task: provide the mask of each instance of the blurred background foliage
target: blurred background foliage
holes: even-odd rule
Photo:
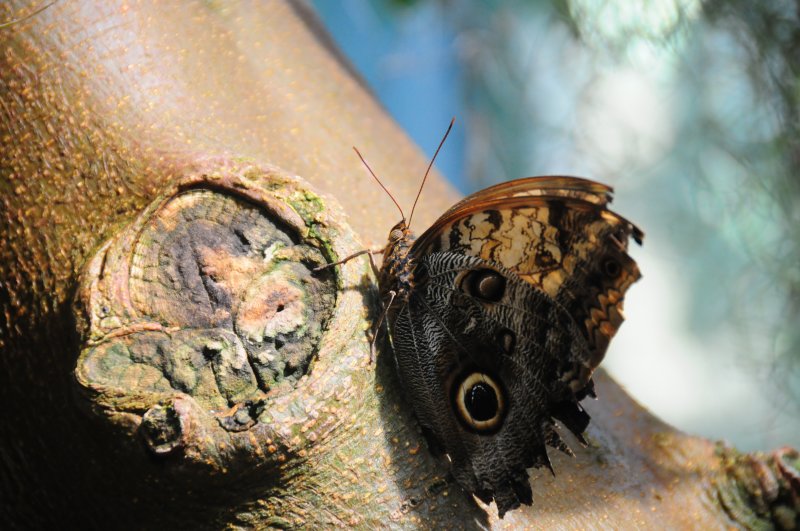
[[[464,193],[512,178],[541,174],[577,174],[612,184],[616,190],[616,210],[639,224],[647,234],[644,247],[632,250],[645,275],[626,298],[627,321],[612,345],[604,366],[641,402],[667,421],[687,431],[732,442],[743,449],[765,449],[785,444],[800,446],[800,120],[800,3],[783,0],[489,0],[478,2],[467,0],[314,0],[324,24],[388,110],[430,156],[452,115],[458,117],[457,126],[436,165]]]

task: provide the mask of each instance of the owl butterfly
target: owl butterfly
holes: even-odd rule
[[[447,453],[456,482],[487,504],[495,500],[500,517],[521,504],[532,504],[532,492],[526,468],[552,467],[545,448],[549,446],[573,455],[554,427],[557,420],[581,442],[590,418],[578,402],[587,395],[594,396],[592,373],[603,358],[609,342],[623,321],[622,304],[626,289],[641,276],[636,264],[627,253],[629,236],[641,244],[642,231],[607,208],[613,190],[608,186],[578,178],[554,176],[519,179],[490,187],[459,201],[415,240],[404,217],[391,230],[378,277],[398,373],[406,393],[433,451]]]

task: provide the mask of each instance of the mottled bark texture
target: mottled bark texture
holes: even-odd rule
[[[577,528],[727,527],[736,524],[790,527],[798,521],[798,455],[792,451],[748,456],[672,430],[638,407],[612,380],[598,377],[599,401],[590,404],[589,446],[572,459],[553,454],[557,478],[533,471],[534,506],[510,513],[502,522],[451,483],[445,463],[430,456],[395,380],[391,355],[384,349],[370,366],[366,334],[375,310],[374,284],[364,259],[316,276],[309,269],[366,245],[381,244],[396,216],[385,196],[370,181],[349,148],[358,144],[402,204],[410,204],[426,163],[335,53],[302,4],[275,1],[254,3],[59,2],[26,19],[41,6],[14,1],[0,4],[0,32],[0,384],[4,406],[0,446],[0,506],[3,528],[188,528],[329,526],[470,527],[481,525]],[[457,197],[434,175],[417,217],[423,227]]]

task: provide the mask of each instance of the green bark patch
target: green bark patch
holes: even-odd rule
[[[746,529],[757,530],[793,530],[800,527],[800,453],[790,448],[780,449],[770,454],[760,453],[742,454],[731,448],[719,445],[717,452],[722,460],[723,468],[719,478],[715,482],[718,501],[731,520]]]

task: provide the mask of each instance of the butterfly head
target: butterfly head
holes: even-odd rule
[[[384,259],[399,260],[405,260],[409,253],[414,242],[415,238],[413,234],[409,228],[405,219],[403,219],[393,226],[389,233],[387,245],[384,254]]]
[[[389,234],[388,241],[390,246],[398,244],[404,240],[408,240],[413,238],[409,228],[405,219],[403,219],[396,224],[391,230]]]

